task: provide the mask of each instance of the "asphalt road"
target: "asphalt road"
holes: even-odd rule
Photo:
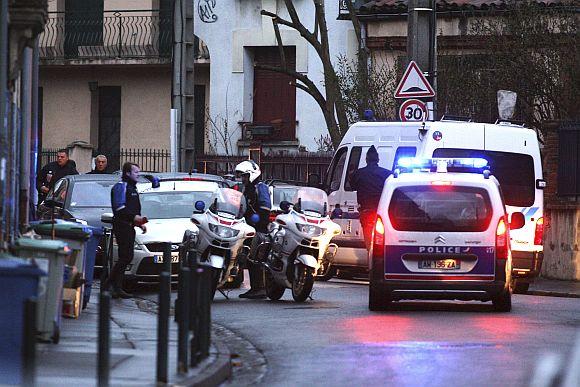
[[[249,341],[262,352],[267,362],[267,370],[260,384],[283,386],[314,385],[336,386],[351,385],[436,386],[528,386],[537,358],[550,351],[566,355],[571,349],[575,336],[580,329],[580,299],[557,298],[522,295],[513,295],[513,309],[511,313],[497,313],[492,310],[491,303],[435,302],[403,302],[395,304],[394,310],[387,312],[370,312],[367,307],[369,287],[364,282],[332,280],[326,283],[316,283],[313,299],[301,304],[294,303],[289,290],[279,302],[243,300],[238,298],[239,290],[231,291],[229,300],[218,294],[212,306],[213,321],[228,328]]]

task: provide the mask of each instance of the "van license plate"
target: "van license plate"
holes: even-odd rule
[[[156,255],[153,257],[154,263],[162,263],[164,262],[163,255]],[[171,263],[178,263],[179,261],[179,253],[172,253]]]
[[[460,261],[453,259],[446,259],[442,260],[423,260],[418,262],[418,269],[434,269],[455,270],[460,269]]]

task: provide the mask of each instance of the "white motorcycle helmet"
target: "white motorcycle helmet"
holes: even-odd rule
[[[261,171],[257,163],[252,160],[247,160],[238,164],[235,169],[235,172],[241,174],[248,174],[250,182],[254,182],[261,174]]]

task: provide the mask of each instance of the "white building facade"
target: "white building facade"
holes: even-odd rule
[[[271,17],[260,15],[261,10],[275,13],[286,20],[290,19],[283,0],[195,0],[195,35],[204,42],[208,49],[211,62],[207,68],[196,66],[196,84],[203,80],[207,82],[205,97],[208,108],[206,120],[206,150],[219,154],[247,154],[250,147],[260,144],[264,152],[295,151],[301,150],[312,151],[318,150],[317,140],[329,134],[320,108],[310,95],[290,84],[292,79],[282,74],[255,68],[255,63],[270,65],[279,65],[280,56]],[[299,72],[308,76],[324,94],[324,76],[321,62],[316,52],[298,32],[286,26],[280,26],[281,37],[286,50],[287,63]],[[339,1],[327,0],[325,5],[331,56],[336,63],[340,55],[355,58],[357,45],[352,22],[337,20]],[[312,0],[294,0],[294,4],[302,22],[310,31],[314,30],[314,6]]]

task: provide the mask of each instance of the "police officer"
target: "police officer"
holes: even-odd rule
[[[243,194],[247,202],[247,210],[245,216],[246,221],[256,229],[257,234],[252,241],[250,254],[255,255],[256,251],[258,245],[268,231],[269,217],[271,206],[271,200],[268,188],[264,183],[259,181],[259,177],[261,173],[259,166],[252,160],[242,162],[236,166],[235,170],[238,177],[240,177],[244,186]],[[250,290],[238,296],[241,298],[256,299],[262,299],[266,298],[264,272],[263,266],[259,263],[253,263],[249,261],[247,262],[250,278]],[[253,223],[251,218],[254,213],[258,215],[259,219],[257,223]]]
[[[114,215],[113,222],[113,230],[118,246],[118,260],[112,270],[110,277],[110,283],[112,287],[112,298],[131,298],[132,294],[125,292],[122,288],[124,273],[127,265],[132,261],[134,252],[135,232],[134,226],[140,227],[144,234],[146,231],[145,223],[148,221],[146,217],[141,216],[141,207],[139,197],[136,186],[139,176],[140,169],[138,165],[127,161],[122,168],[122,180],[114,185],[111,191],[111,203]]]
[[[378,153],[374,145],[367,150],[366,159],[367,166],[359,169],[350,176],[350,182],[352,189],[357,191],[357,201],[359,205],[360,220],[366,247],[368,251],[370,248],[373,229],[376,219],[376,214],[380,198],[383,190],[384,182],[391,173],[389,170],[378,166],[379,158]]]
[[[55,183],[60,179],[68,175],[77,175],[76,164],[74,161],[69,159],[69,154],[67,149],[61,149],[57,151],[57,160],[46,164],[41,170],[37,179],[37,186],[39,198],[38,199],[38,203],[42,202],[45,198],[49,190],[53,188]]]

